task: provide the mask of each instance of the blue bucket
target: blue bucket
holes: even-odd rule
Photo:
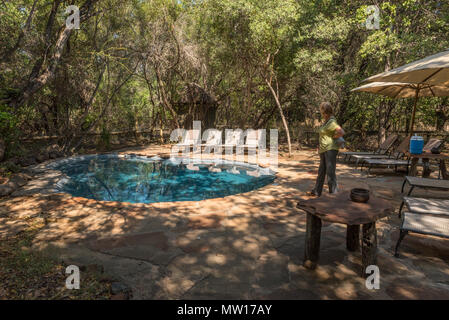
[[[424,141],[423,137],[416,135],[410,139],[410,154],[422,154],[424,145]]]

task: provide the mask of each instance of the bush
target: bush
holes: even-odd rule
[[[12,111],[9,107],[4,105],[0,105],[0,136],[1,136],[7,139],[10,136],[15,134],[17,130],[17,121],[13,114],[12,115]]]

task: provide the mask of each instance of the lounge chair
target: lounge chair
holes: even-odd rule
[[[352,155],[351,158],[354,158],[356,161],[355,165],[357,169],[358,164],[363,162],[368,159],[398,159],[403,156],[408,148],[410,139],[410,137],[407,137],[396,147],[392,155],[386,154],[382,154],[360,155]]]
[[[433,150],[434,148],[439,150],[442,146],[443,145],[443,141],[439,139],[429,139],[429,140],[423,148],[423,152],[431,152],[432,148]]]
[[[394,159],[398,160],[406,154],[408,153],[408,149],[409,145],[410,137],[406,137],[403,141],[397,148],[393,156],[385,155],[356,155],[352,156],[352,158],[356,159],[356,167],[359,162],[363,162],[368,159]],[[423,148],[423,152],[430,152],[434,148],[438,148],[442,145],[442,141],[437,139],[430,139]],[[403,163],[399,165],[405,165],[405,161]]]
[[[435,199],[417,198],[406,196],[404,196],[399,211],[399,217],[401,217],[402,210],[405,205],[409,212],[419,213],[424,214],[435,214],[433,215],[449,214],[449,200],[441,199]]]
[[[406,167],[407,172],[408,174],[410,164],[410,160],[409,159],[405,160],[401,159],[367,159],[366,162],[368,165],[368,174],[370,174],[372,166],[386,166],[387,168],[394,167],[395,172],[397,172],[397,168],[402,166]]]
[[[361,167],[363,171],[363,166],[367,164],[368,170],[369,175],[372,166],[388,166],[386,167],[394,166],[396,171],[398,166],[406,166],[408,173],[408,168],[410,164],[410,159],[404,160],[401,158],[405,157],[409,145],[410,137],[406,137],[401,143],[396,150],[394,154],[394,158],[384,159],[372,159],[364,158]]]
[[[178,144],[175,145],[180,148],[184,148],[186,152],[190,152],[190,147],[194,145],[195,143],[199,145],[201,140],[200,134],[200,130],[187,130],[184,135],[183,138],[182,142]]]
[[[214,129],[208,129],[206,132],[206,142],[205,144],[201,144],[201,147],[204,147],[204,153],[210,153],[212,149],[216,149],[217,152],[221,154],[221,150],[222,144],[221,145],[222,139],[222,131]]]
[[[262,130],[261,129],[257,130],[253,130],[251,129],[247,131],[246,139],[246,143],[242,146],[247,149],[250,150],[255,150],[255,149],[263,147],[265,144],[263,140],[265,137]]]
[[[386,167],[394,166],[396,172],[398,166],[405,166],[408,174],[410,163],[410,158],[408,154],[408,149],[410,137],[407,137],[401,144],[397,149],[397,152],[395,153],[396,159],[364,159],[363,162],[368,165],[368,175],[372,166],[388,166]],[[429,152],[432,148],[441,146],[442,141],[437,139],[430,139],[424,147],[422,152]],[[401,159],[405,157],[408,159]]]
[[[403,193],[405,188],[405,185],[408,183],[411,187],[407,195],[410,196],[415,187],[423,188],[440,189],[449,189],[449,180],[434,179],[428,178],[424,178],[408,176],[405,176],[404,183],[403,183],[401,192]]]
[[[391,148],[398,138],[398,135],[394,134],[390,136],[379,146],[379,148],[373,152],[368,151],[360,152],[340,152],[339,155],[344,157],[343,160],[346,160],[351,158],[351,156],[360,155],[372,155],[377,154],[382,155],[387,153],[390,148]]]
[[[243,132],[240,128],[239,130],[226,130],[225,133],[225,144],[221,146],[224,147],[226,151],[226,154],[233,154],[233,150],[234,148],[243,144]]]
[[[449,212],[447,208],[445,213],[436,215],[432,214],[426,214],[411,212],[405,212],[402,216],[402,222],[400,228],[400,235],[396,245],[395,252],[395,257],[399,257],[399,247],[401,243],[404,238],[409,232],[445,238],[449,238]]]

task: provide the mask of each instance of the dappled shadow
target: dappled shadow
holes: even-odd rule
[[[392,255],[399,223],[397,217],[389,217],[378,223],[379,253],[378,261],[382,278],[382,289],[377,291],[367,289],[361,276],[361,253],[346,251],[346,229],[344,225],[323,223],[319,268],[313,271],[305,269],[302,265],[304,250],[306,223],[305,213],[296,208],[296,203],[313,186],[318,166],[317,157],[311,153],[298,153],[293,158],[281,159],[278,176],[275,183],[247,193],[195,202],[179,202],[144,204],[97,201],[60,194],[16,197],[0,200],[0,213],[10,219],[17,219],[25,222],[43,218],[45,224],[33,240],[35,249],[57,249],[58,254],[75,263],[89,261],[103,264],[106,272],[110,272],[132,287],[135,298],[164,299],[378,299],[400,298],[401,291],[394,290],[392,286],[401,287],[400,278],[406,292],[411,285],[424,282],[436,286],[444,274],[449,274],[447,243],[436,238],[410,237],[403,242],[403,257],[395,259]],[[373,193],[392,201],[399,207],[402,178],[398,176],[365,177],[346,164],[338,164],[339,185],[344,189],[362,185],[370,188]],[[449,297],[449,291],[442,290],[443,294]],[[417,297],[424,297],[425,289]]]

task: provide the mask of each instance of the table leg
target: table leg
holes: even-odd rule
[[[427,178],[429,177],[431,172],[430,167],[430,162],[428,158],[424,158],[422,159],[423,163],[423,172],[422,176],[423,178]]]
[[[445,161],[446,160],[442,159],[440,161],[440,169],[442,176],[443,179],[445,180],[449,180],[449,173],[447,172],[446,163],[445,165]]]
[[[420,159],[416,158],[412,158],[411,160],[410,171],[408,175],[411,176],[416,176],[417,172],[417,168],[418,160]]]
[[[360,226],[358,225],[348,225],[347,227],[347,231],[346,242],[347,250],[351,251],[355,251],[359,250],[360,246],[360,240],[359,236],[360,230]]]
[[[375,265],[377,256],[377,237],[376,222],[371,222],[373,223],[364,224],[362,228],[362,234],[363,232],[362,239],[362,277],[366,277],[367,275],[365,272],[367,267],[370,265]]]
[[[321,219],[307,212],[306,238],[305,243],[305,249],[304,266],[309,269],[315,269],[317,265],[319,258],[320,241],[321,229],[322,224]]]

